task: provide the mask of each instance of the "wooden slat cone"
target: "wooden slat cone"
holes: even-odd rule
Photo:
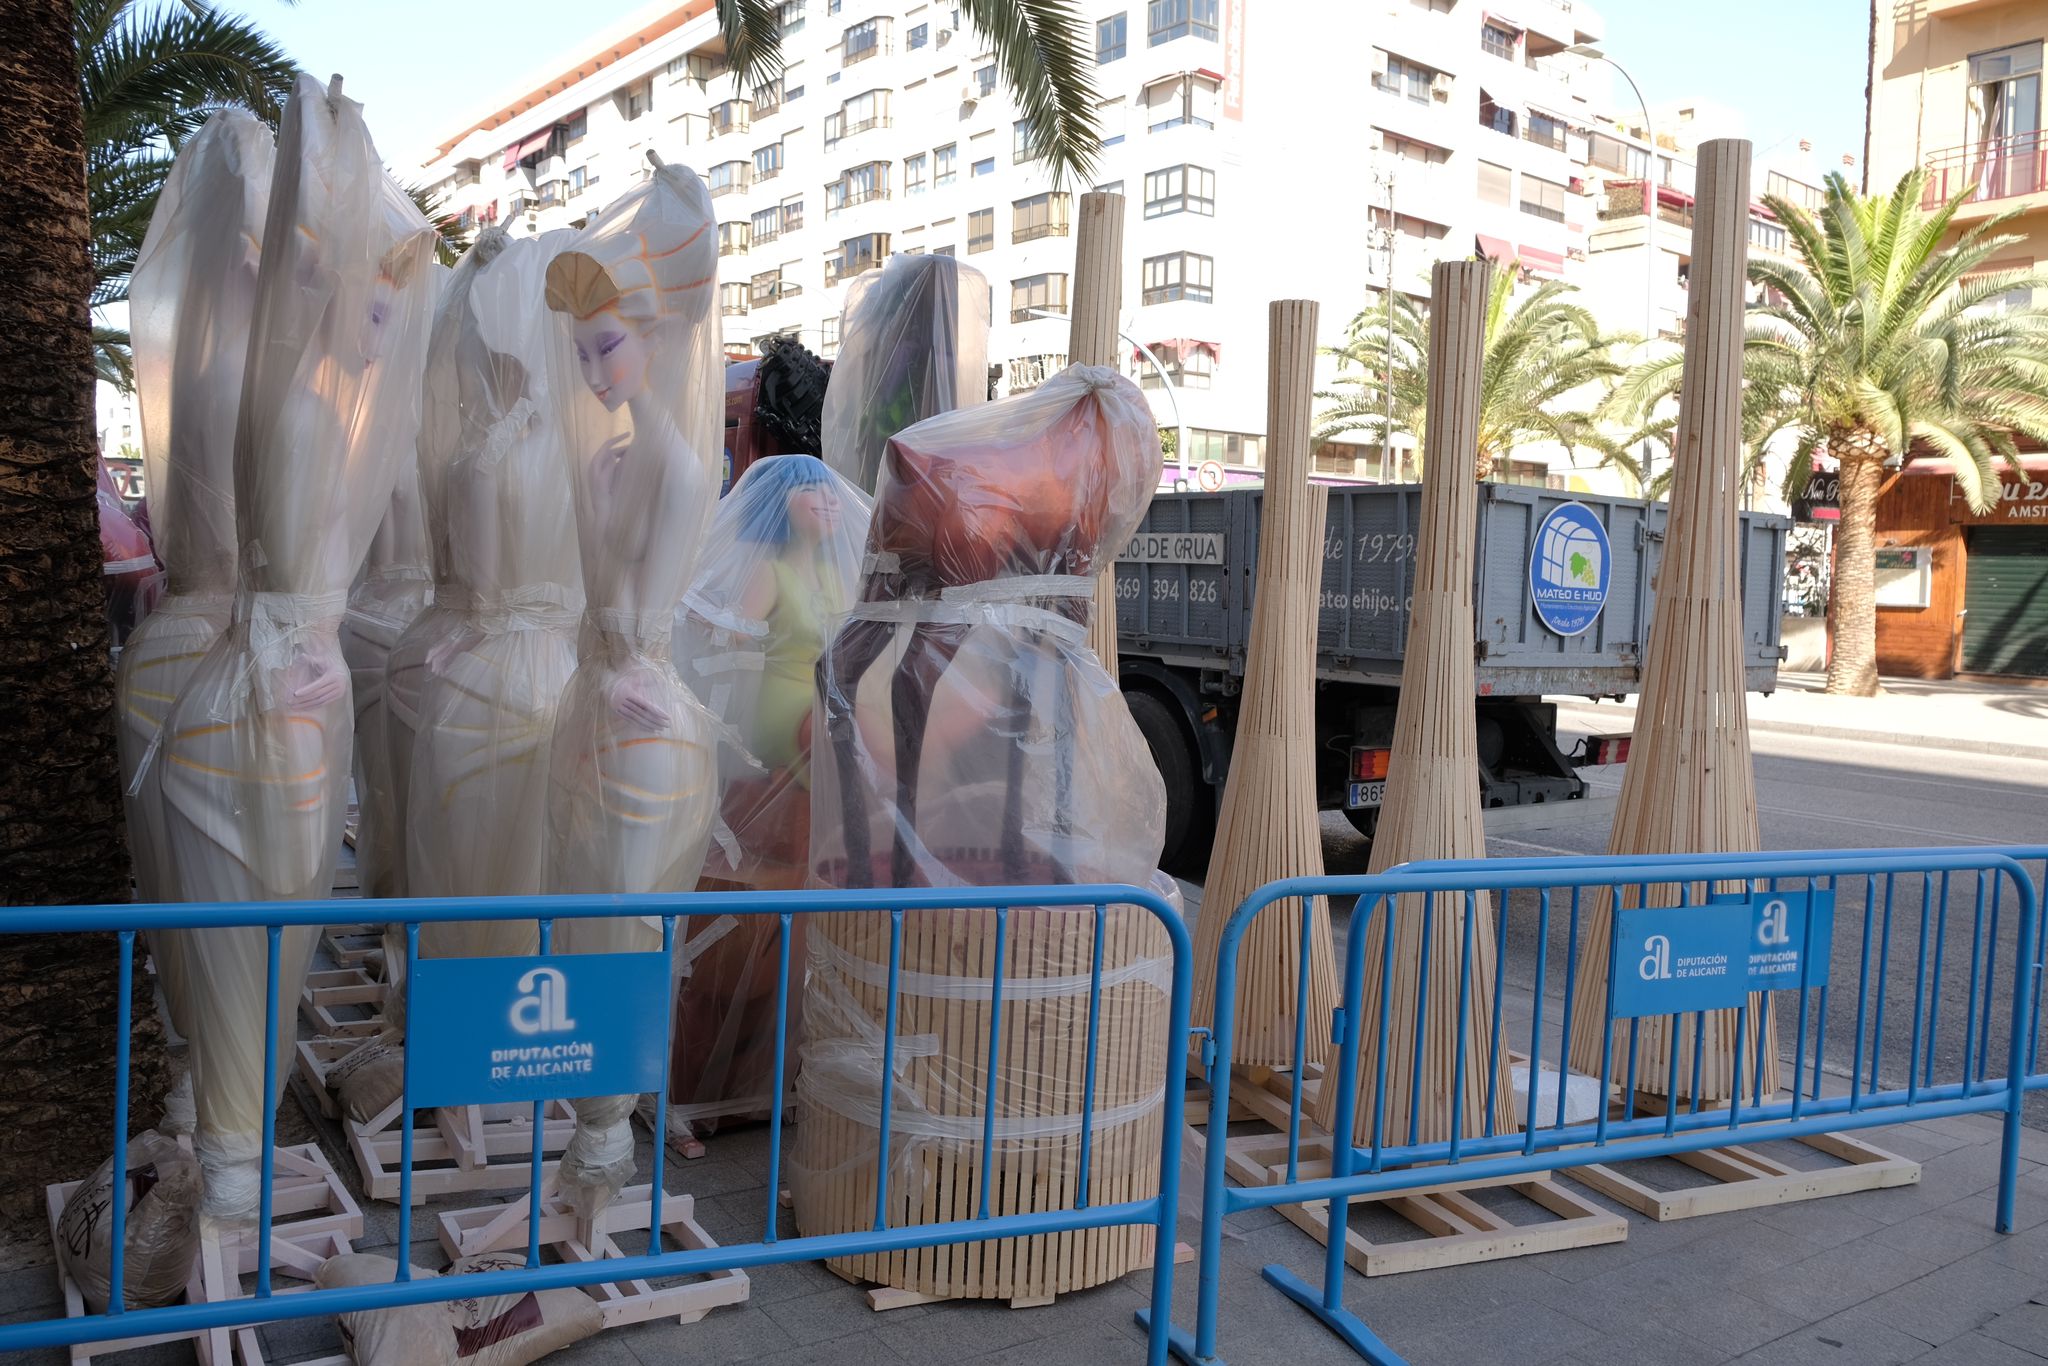
[[[1749,212],[1750,144],[1740,140],[1714,140],[1700,146],[1684,345],[1684,373],[1674,452],[1674,478],[1635,729],[1610,845],[1614,855],[1755,851],[1760,843],[1744,684],[1739,528],[1741,358]],[[1698,1100],[1716,1102],[1756,1083],[1757,1047],[1762,1046],[1764,1095],[1777,1088],[1777,1053],[1771,1019],[1754,993],[1745,1009],[1708,1012],[1701,1047]],[[1693,1100],[1694,1018],[1683,1015],[1675,1041],[1668,1016],[1643,1018],[1638,1026],[1636,1075],[1627,1078],[1629,1024],[1617,1025],[1612,1076],[1618,1084],[1645,1093]],[[1581,990],[1574,1004],[1572,1066],[1583,1074],[1600,1075],[1605,992]],[[1591,898],[1577,974],[1580,982],[1604,982],[1610,942],[1609,897]],[[1677,905],[1678,888],[1651,888],[1651,905]],[[1742,1057],[1736,1058],[1738,1019],[1746,1012]],[[1672,1048],[1678,1048],[1677,1086],[1670,1086]],[[1636,905],[1636,889],[1624,889],[1624,905]]]
[[[1090,192],[1080,196],[1070,327],[1069,363],[1116,368],[1119,372],[1117,322],[1121,308],[1122,254],[1124,199],[1120,194]],[[1098,553],[1103,561],[1096,579],[1088,642],[1113,680],[1118,677],[1117,632],[1114,563],[1123,546],[1103,546]]]
[[[1477,750],[1475,700],[1474,563],[1477,522],[1476,454],[1489,268],[1482,260],[1438,263],[1432,271],[1427,440],[1410,621],[1386,792],[1368,866],[1375,873],[1412,860],[1481,857],[1485,852]],[[1385,1106],[1379,1129],[1387,1143],[1446,1141],[1456,1128],[1468,1136],[1491,1132],[1515,1128],[1506,1054],[1490,1057],[1496,921],[1483,891],[1471,901],[1471,973],[1460,1011],[1461,963],[1466,950],[1468,903],[1461,895],[1402,897],[1396,911],[1391,983],[1384,979],[1387,915],[1374,915],[1365,934],[1355,1141],[1373,1142],[1381,998],[1389,996]],[[1313,1115],[1325,1131],[1337,1124],[1336,1086],[1323,1085]],[[1462,1087],[1458,1083],[1457,1040],[1460,1014],[1467,1030]]]
[[[1234,747],[1197,926],[1194,1017],[1200,1025],[1214,1022],[1218,946],[1225,923],[1250,892],[1276,878],[1322,874],[1322,849],[1315,790],[1314,701],[1316,634],[1328,489],[1310,483],[1309,429],[1317,308],[1313,301],[1281,300],[1270,305],[1267,472],[1262,501],[1256,592],[1247,646],[1245,678]],[[1279,902],[1260,914],[1241,940],[1233,1062],[1281,1069],[1294,1066],[1302,940],[1299,902]],[[1305,1064],[1321,1061],[1327,1048],[1336,984],[1327,901],[1317,897],[1311,906]]]

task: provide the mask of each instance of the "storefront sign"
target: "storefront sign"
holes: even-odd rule
[[[1553,509],[1538,527],[1531,552],[1528,574],[1531,601],[1541,621],[1559,636],[1577,636],[1591,627],[1604,606],[1610,587],[1611,555],[1607,531],[1596,515],[1584,505],[1573,501]]]
[[[1224,0],[1222,18],[1224,79],[1222,89],[1222,111],[1227,120],[1242,121],[1244,114],[1244,52],[1246,11],[1251,0]]]
[[[1833,891],[1757,892],[1746,898],[1691,906],[1622,909],[1617,915],[1614,1017],[1625,1018],[1731,1008],[1743,1005],[1751,992],[1790,989],[1800,986],[1802,965],[1810,965],[1804,984],[1812,988],[1827,984],[1833,929]]]
[[[669,959],[659,952],[489,958],[419,959],[407,995],[411,1105],[422,1108],[642,1093],[659,1089],[666,1058]]]
[[[1805,522],[1840,520],[1840,475],[1838,470],[1812,469],[1809,474],[1805,487],[1792,501],[1792,509],[1795,520]]]
[[[1981,513],[1972,509],[1961,487],[1952,481],[1950,490],[1949,519],[1952,524],[2001,524],[2048,525],[2048,474],[2038,475],[2033,482],[2023,481],[2006,471],[2001,481],[1999,501],[1989,510]]]

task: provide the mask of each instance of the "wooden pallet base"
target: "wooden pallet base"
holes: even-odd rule
[[[542,1192],[540,1240],[545,1259],[561,1262],[596,1262],[644,1252],[651,1214],[650,1187],[628,1187],[592,1221],[583,1221],[556,1199],[552,1188]],[[728,1269],[707,1273],[700,1281],[658,1288],[643,1280],[590,1285],[584,1288],[602,1307],[606,1328],[669,1317],[686,1324],[700,1320],[713,1308],[747,1301],[752,1290],[746,1272]],[[509,1204],[445,1212],[437,1217],[438,1240],[451,1259],[490,1251],[525,1250],[528,1242],[528,1201],[520,1200]],[[670,1193],[663,1196],[661,1222],[665,1241],[684,1249],[716,1247],[715,1240],[695,1221],[693,1196]],[[620,1246],[619,1237],[636,1233],[643,1235]]]
[[[913,1290],[886,1286],[872,1286],[864,1292],[870,1310],[881,1312],[923,1305],[954,1302],[957,1297],[929,1294]],[[1006,1304],[1012,1310],[1049,1307],[1059,1298],[1055,1295],[1012,1297]],[[1177,1266],[1195,1261],[1196,1251],[1190,1244],[1176,1242],[1174,1260]],[[1146,1269],[1152,1265],[1152,1258],[1148,1253],[1134,1266],[1134,1270]]]
[[[321,940],[321,948],[339,969],[364,968],[373,955],[382,954],[382,926],[366,923],[325,926]]]
[[[68,1347],[68,1359],[72,1366],[84,1366],[94,1360],[147,1347],[182,1341],[192,1341],[195,1356],[202,1366],[228,1366],[231,1349],[231,1330],[216,1329],[144,1335]],[[70,1198],[85,1183],[76,1181],[46,1186],[46,1205],[53,1248],[57,1243],[59,1221]],[[57,1275],[67,1318],[83,1317],[88,1313],[80,1287],[64,1270],[61,1261],[52,1267]],[[196,1256],[185,1286],[185,1303],[203,1303],[206,1298],[200,1260]]]
[[[1785,1164],[1742,1145],[1672,1155],[1672,1159],[1712,1178],[1712,1183],[1678,1190],[1658,1190],[1626,1175],[1624,1162],[1565,1169],[1573,1179],[1640,1213],[1661,1222],[1918,1183],[1921,1177],[1920,1163],[1889,1153],[1845,1134],[1817,1134],[1794,1140],[1837,1160],[1842,1164],[1805,1170]]]
[[[383,1030],[382,1007],[388,991],[386,984],[374,981],[362,967],[309,972],[300,997],[300,1016],[317,1035],[329,1038],[355,1038],[375,1036]]]
[[[533,1123],[531,1106],[514,1104],[439,1109],[413,1130],[413,1204],[446,1194],[520,1190],[532,1182]],[[394,1109],[369,1123],[347,1122],[349,1141],[365,1190],[374,1199],[396,1201],[400,1196],[403,1138]],[[554,1175],[560,1155],[575,1131],[574,1113],[565,1101],[553,1100],[544,1107],[541,1133],[543,1181]]]

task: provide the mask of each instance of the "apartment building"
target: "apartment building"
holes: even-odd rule
[[[1964,194],[1951,237],[1999,213],[2014,212],[2000,232],[2018,238],[1985,263],[1985,271],[2042,266],[2048,259],[2048,145],[2042,133],[2042,66],[2048,7],[2042,0],[1879,0],[1874,17],[1866,157],[1869,192],[1885,191],[1914,166],[1927,171],[1926,204]],[[1920,457],[1909,462],[1879,504],[1879,667],[1888,674],[1944,678],[1957,673],[2048,676],[2048,503],[2037,496],[2048,484],[2048,452],[2024,455],[2025,477],[2004,474],[2004,498],[1986,514],[1971,510],[1945,461]],[[1989,306],[2028,302],[2022,290]]]

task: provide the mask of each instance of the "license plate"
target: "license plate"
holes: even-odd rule
[[[1351,809],[1378,807],[1384,802],[1385,780],[1376,781],[1355,781],[1350,783],[1347,798],[1347,807]]]

